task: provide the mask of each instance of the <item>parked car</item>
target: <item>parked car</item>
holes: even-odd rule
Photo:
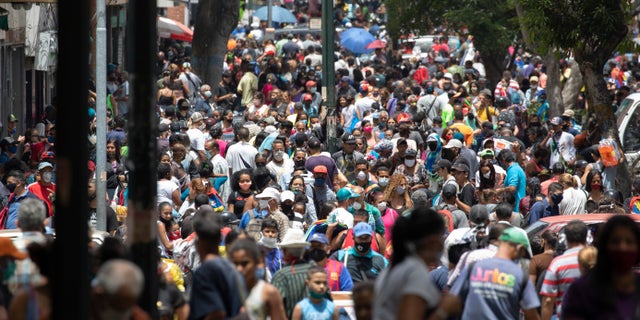
[[[407,53],[403,54],[403,59],[408,59],[412,57],[419,51],[422,59],[426,58],[428,53],[431,52],[431,48],[434,40],[434,38],[438,38],[443,37],[438,35],[424,35],[410,38],[401,42],[401,46],[406,47],[408,52],[410,50],[411,53]],[[449,55],[451,56],[455,54],[460,45],[459,37],[453,36],[448,36]],[[420,50],[416,50],[417,47]]]
[[[623,100],[616,112],[617,122],[619,137],[628,166],[632,173],[636,173],[640,172],[640,93],[632,93]]]
[[[541,235],[545,230],[552,230],[560,235],[563,234],[564,229],[569,222],[576,219],[585,222],[591,231],[591,242],[597,240],[598,236],[598,232],[610,217],[614,216],[616,214],[600,213],[598,214],[589,214],[569,215],[555,216],[542,218],[534,223],[528,226],[525,230],[530,239],[537,235]],[[634,214],[629,214],[629,215],[640,227],[640,215]]]

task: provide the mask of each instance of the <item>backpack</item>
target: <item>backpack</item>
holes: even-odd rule
[[[510,87],[507,89],[507,93],[510,100],[512,104],[516,105],[520,105],[521,103],[521,97],[519,92],[520,91]]]
[[[263,217],[262,215],[257,215],[255,209],[253,209],[248,211],[249,217],[250,219],[248,223],[245,228],[245,230],[255,241],[259,241],[261,237],[261,229],[262,225]]]

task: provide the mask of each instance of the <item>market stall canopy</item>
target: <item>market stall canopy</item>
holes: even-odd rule
[[[193,36],[193,31],[185,25],[181,23],[171,19],[164,17],[158,17],[157,26],[158,36],[162,38],[169,38],[183,41],[192,42]]]

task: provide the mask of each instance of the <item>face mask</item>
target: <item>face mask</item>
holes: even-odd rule
[[[557,205],[563,200],[563,194],[552,194],[551,199],[554,204]]]
[[[364,132],[368,134],[372,133],[373,127],[367,127],[363,128]]]
[[[255,279],[264,279],[265,275],[265,269],[263,268],[256,268],[255,273]]]
[[[17,184],[13,183],[8,183],[7,185],[6,183],[6,187],[12,194],[15,191]]]
[[[204,131],[206,128],[206,123],[205,125],[204,123],[200,125],[199,128],[200,131]]]
[[[537,89],[537,85],[530,85],[530,89],[533,91],[536,91]]]
[[[282,161],[284,156],[284,151],[276,151],[274,154],[274,159],[278,161]]]
[[[310,92],[313,93],[315,93],[317,90],[317,88],[310,88]]]
[[[326,178],[315,178],[314,183],[314,185],[320,187],[320,186],[324,186],[326,182]]]
[[[395,129],[395,125],[393,124],[389,124],[387,125],[388,129],[389,130],[390,130],[394,131]]]
[[[385,212],[387,208],[387,203],[383,201],[384,202],[380,202],[377,206],[377,207],[381,213]]]
[[[489,179],[490,179],[491,172],[490,171],[486,173],[485,172],[482,176],[484,177],[482,178]]]
[[[592,190],[601,190],[602,186],[601,184],[592,184],[591,187]]]
[[[385,177],[381,177],[383,178],[379,178],[378,183],[380,186],[385,187],[387,186],[389,182],[389,178]]]
[[[294,163],[296,167],[304,167],[305,165],[305,160],[295,160]]]
[[[266,167],[266,163],[256,163],[256,166],[259,167]]]
[[[312,125],[313,129],[321,129],[321,124],[319,123],[315,123]]]
[[[207,99],[211,97],[212,96],[212,92],[210,91],[206,91],[205,90],[204,95]]]
[[[356,210],[360,210],[362,207],[361,203],[357,202],[354,202],[352,206],[353,209]]]
[[[244,183],[239,183],[240,189],[243,190],[249,190],[252,184],[251,182],[242,182]]]
[[[325,297],[325,294],[317,293],[310,289],[310,288],[308,289],[309,295],[310,297],[316,299],[321,299]]]
[[[359,171],[356,177],[357,179],[358,180],[363,181],[367,179],[367,174],[363,171]]]
[[[400,186],[396,188],[396,191],[398,195],[403,195],[405,193],[405,189],[404,187],[400,187]]]
[[[11,134],[15,134],[17,132],[17,128],[13,128],[10,133]]]
[[[258,200],[259,204],[259,208],[262,209],[268,209],[269,207],[269,199],[260,199]]]
[[[51,183],[52,179],[52,172],[45,172],[42,174],[42,178],[45,183]]]
[[[429,150],[433,152],[434,151],[436,151],[437,147],[437,142],[435,143],[430,143],[428,144]]]
[[[258,242],[258,244],[271,249],[276,248],[277,244],[277,239],[275,238],[270,238],[263,236],[262,237]]]
[[[288,204],[282,203],[281,206],[283,212],[287,214],[291,212],[293,204],[292,206],[292,204]]]
[[[55,143],[55,141],[56,141],[54,136],[48,136],[48,142],[51,143]]]
[[[17,145],[16,147],[15,145],[10,147],[9,146],[8,151],[11,153],[16,153],[17,151]]]
[[[362,243],[356,242],[355,246],[356,250],[360,252],[365,253],[369,251],[371,247],[371,242],[366,242]]]
[[[616,272],[621,273],[626,273],[637,263],[638,259],[638,255],[637,251],[617,250],[609,250],[608,254],[611,260],[613,268]]]
[[[309,258],[316,262],[318,262],[324,260],[327,256],[326,250],[325,252],[324,250],[317,248],[313,248],[308,254]]]
[[[408,167],[413,167],[415,165],[416,161],[415,159],[405,159],[404,162],[405,166]]]

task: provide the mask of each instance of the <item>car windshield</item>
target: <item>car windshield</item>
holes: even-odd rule
[[[525,231],[530,238],[538,233],[549,225],[550,224],[546,222],[541,220],[538,220],[532,224],[527,227]]]
[[[632,105],[634,100],[633,99],[625,98],[616,111],[615,114],[617,118],[617,126],[619,127],[621,126],[621,122],[624,117],[624,116],[629,110]]]

